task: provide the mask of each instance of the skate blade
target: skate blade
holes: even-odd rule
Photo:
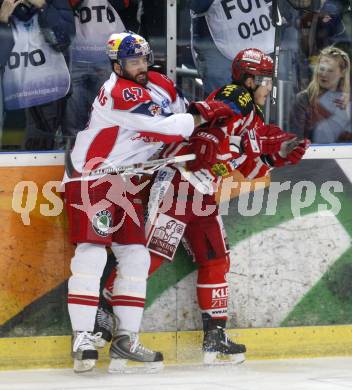
[[[111,359],[108,369],[108,372],[112,374],[125,374],[148,373],[155,373],[159,372],[163,369],[164,365],[162,361],[156,362],[152,362],[136,363],[132,365],[128,365],[128,359]]]
[[[221,354],[217,352],[204,352],[203,355],[203,363],[206,365],[237,365],[243,363],[245,360],[245,356],[243,353],[228,355]]]
[[[88,372],[92,371],[95,366],[96,362],[96,360],[92,359],[88,359],[82,360],[74,359],[74,363],[73,370],[75,373],[81,373]]]

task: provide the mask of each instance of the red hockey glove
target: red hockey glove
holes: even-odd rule
[[[255,129],[251,129],[246,131],[242,137],[241,142],[241,149],[242,153],[247,155],[250,158],[254,158],[260,156],[262,153],[260,139]]]
[[[241,145],[243,153],[247,155],[249,158],[253,158],[257,157],[262,154],[266,155],[270,155],[278,152],[282,149],[284,144],[290,140],[296,137],[294,134],[288,133],[283,131],[282,129],[275,125],[264,125],[256,129],[247,130],[247,131],[242,137]]]
[[[225,135],[223,131],[219,128],[206,128],[202,129],[198,129],[195,134],[190,137],[190,143],[192,152],[196,155],[196,159],[188,162],[187,164],[187,168],[192,171],[196,171],[204,168],[208,168],[217,162],[216,157],[220,143],[225,139]]]
[[[296,135],[284,131],[279,127],[270,123],[269,125],[264,125],[257,129],[257,134],[259,135],[261,144],[262,154],[271,154],[279,152],[283,148],[283,144],[288,141],[296,138]]]
[[[234,115],[234,113],[230,107],[226,104],[220,101],[214,101],[209,101],[208,102],[204,101],[192,102],[191,103],[188,109],[188,112],[195,115],[199,115],[203,118],[204,122],[210,122],[212,126],[216,123],[218,125],[225,121]]]
[[[295,165],[301,160],[304,155],[310,144],[310,141],[307,139],[297,140],[299,139],[295,138],[283,144],[283,148],[278,152],[267,156],[267,160],[271,166],[276,167],[281,167],[287,165]]]

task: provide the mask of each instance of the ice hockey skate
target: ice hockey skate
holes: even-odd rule
[[[246,347],[242,344],[238,344],[229,339],[223,327],[218,326],[214,329],[208,330],[204,332],[203,347],[203,360],[204,364],[208,365],[219,364],[239,364],[245,361],[245,357]]]
[[[101,333],[91,334],[93,333],[84,331],[80,332],[73,332],[72,343],[72,356],[74,360],[74,372],[81,373],[91,371],[94,367],[98,358],[98,353],[96,349],[95,345],[101,337]]]
[[[107,343],[111,341],[113,336],[116,331],[117,320],[115,316],[109,310],[102,308],[104,307],[99,306],[97,312],[94,330],[94,333],[101,333],[102,335],[101,337],[96,339],[95,347],[99,349],[104,347]]]
[[[159,352],[152,351],[143,346],[139,341],[138,334],[125,331],[121,331],[113,340],[110,347],[110,354],[111,360],[108,371],[111,373],[127,373],[144,372],[151,373],[160,371],[163,367],[163,355]],[[128,361],[143,363],[143,366],[137,365],[131,366],[127,365]]]

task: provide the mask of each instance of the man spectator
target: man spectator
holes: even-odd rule
[[[104,82],[109,76],[111,72],[111,68],[108,59],[105,54],[105,48],[107,39],[113,33],[125,31],[125,26],[120,17],[118,12],[129,6],[129,0],[70,0],[75,17],[76,35],[71,47],[71,60],[70,67],[72,83],[70,92],[67,102],[63,129],[62,130],[64,136],[74,138],[78,132],[86,127],[90,108],[99,89]]]
[[[230,73],[231,63],[236,54],[245,47],[255,47],[266,53],[273,53],[275,29],[272,24],[270,13],[271,1],[260,0],[243,3],[242,2],[213,0],[191,0],[190,4],[192,23],[191,27],[192,45],[196,67],[203,81],[206,96],[221,85],[231,82]]]
[[[5,110],[11,110],[26,109],[26,132],[24,145],[25,149],[53,149],[55,134],[58,128],[64,103],[63,99],[69,90],[70,78],[64,55],[63,54],[68,47],[75,32],[73,17],[67,0],[26,0],[22,1],[4,0],[1,5],[1,27],[2,41],[1,65],[5,67],[3,81]]]

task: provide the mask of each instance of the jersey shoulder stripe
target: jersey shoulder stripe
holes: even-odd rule
[[[156,116],[160,116],[167,117],[173,114],[169,113],[165,113],[162,108],[162,107],[152,101],[149,102],[143,103],[136,106],[129,111],[131,112],[141,114],[154,117]]]
[[[174,82],[165,75],[162,74],[154,71],[149,71],[148,74],[148,78],[150,82],[157,85],[163,89],[170,95],[172,103],[173,101],[174,103],[177,97],[177,91],[175,87]]]
[[[124,110],[129,111],[142,103],[151,102],[151,97],[148,91],[141,85],[129,80],[123,78],[119,78],[116,82],[114,86],[111,91],[111,96],[113,100],[113,109]]]
[[[250,94],[247,89],[243,87],[236,84],[227,84],[216,91],[213,95],[213,99],[222,101],[230,106],[236,114],[241,114],[244,116],[248,115],[254,108],[254,103],[252,98]]]

